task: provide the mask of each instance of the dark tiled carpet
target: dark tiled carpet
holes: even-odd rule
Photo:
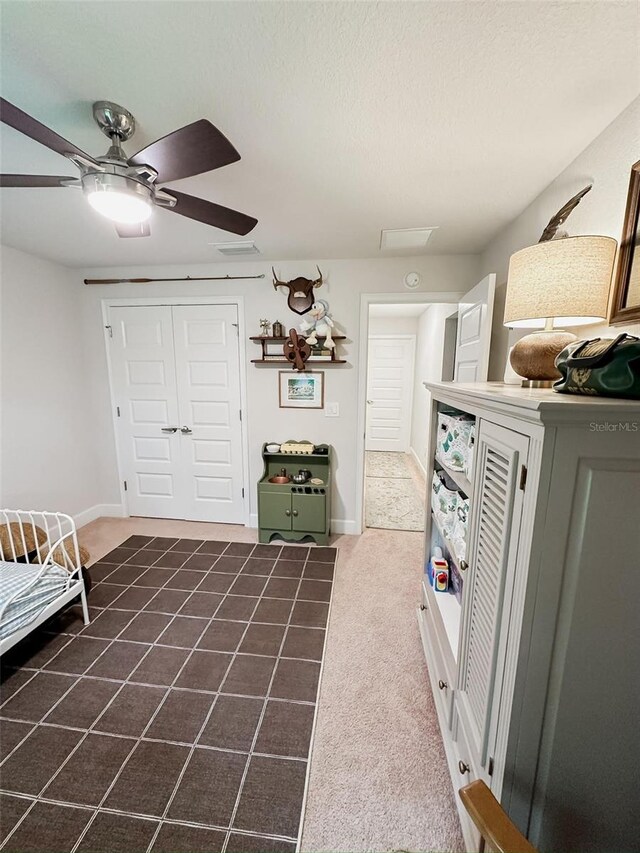
[[[132,536],[89,569],[95,585],[89,598],[92,623],[84,628],[77,607],[69,609],[4,656],[0,702],[0,845],[4,851],[103,851],[129,853],[294,853],[298,835],[336,553],[335,549]]]

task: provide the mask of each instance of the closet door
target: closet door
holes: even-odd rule
[[[237,329],[237,309],[235,305],[192,305],[172,307],[179,411],[180,440],[183,475],[185,482],[185,509],[183,517],[194,520],[234,523],[243,523],[243,470],[241,436],[239,345]]]
[[[481,420],[476,443],[476,480],[474,492],[476,505],[472,510],[472,523],[469,567],[464,588],[464,619],[458,689],[456,696],[457,707],[477,774],[488,782],[500,710],[500,701],[504,658],[508,640],[509,618],[523,501],[522,480],[522,466],[526,464],[529,439],[521,434]]]
[[[170,307],[164,306],[112,307],[109,313],[113,336],[109,344],[121,474],[126,484],[128,512],[132,515],[166,518],[184,518],[185,494],[181,455],[172,316]]]

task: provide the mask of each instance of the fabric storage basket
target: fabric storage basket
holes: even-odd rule
[[[460,497],[458,492],[447,487],[436,471],[433,475],[431,498],[431,506],[435,517],[442,531],[448,539],[451,537],[456,516],[456,510],[459,497]]]
[[[451,544],[455,555],[459,561],[466,560],[469,510],[469,499],[458,493],[458,498],[456,506],[455,516],[452,527],[451,534]]]
[[[470,439],[471,433],[475,426],[475,421],[471,416],[450,414],[441,412],[438,415],[438,428],[436,458],[444,465],[454,471],[465,472],[469,466],[470,446]]]

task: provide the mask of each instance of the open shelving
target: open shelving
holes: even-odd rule
[[[435,526],[446,550],[451,560],[455,565],[458,572],[464,572],[466,569],[466,565],[461,567],[461,561],[455,551],[450,539],[445,534],[437,518],[431,509],[431,516],[433,525]]]
[[[435,547],[440,547],[449,565],[451,574],[457,576],[455,589],[459,589],[458,584],[464,585],[467,562],[456,553],[454,543],[446,534],[432,508],[428,515],[428,528],[426,532],[425,576],[424,580],[425,594],[432,607],[436,609],[442,623],[447,643],[454,660],[457,660],[462,610],[461,602],[452,589],[442,593],[435,591],[429,582],[427,575],[427,563],[431,556]],[[473,489],[472,481],[464,472],[453,469],[439,458],[436,439],[433,446],[435,451],[431,461],[432,471],[442,472],[450,482],[448,488],[455,488],[471,501]],[[434,434],[439,409],[434,406]]]
[[[472,484],[468,477],[463,472],[454,470],[444,463],[436,456],[435,459],[435,463],[436,467],[444,471],[447,476],[455,483],[459,490],[463,492],[466,497],[470,497],[472,490]]]
[[[280,343],[284,344],[289,336],[251,336],[250,340],[261,345],[262,350],[260,358],[252,359],[250,363],[257,364],[274,364],[278,365],[282,364],[291,365],[291,363],[285,356],[271,355],[267,353],[267,345],[270,343]],[[337,358],[337,347],[333,347],[330,358],[324,357],[315,357],[312,355],[306,360],[307,365],[311,363],[324,365],[341,364],[347,364],[346,360]],[[331,337],[335,341],[342,341],[346,339],[346,336],[337,335]],[[323,342],[325,338],[318,336],[318,341]]]

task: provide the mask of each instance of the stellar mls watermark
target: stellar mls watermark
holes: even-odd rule
[[[600,422],[591,422],[588,429],[592,432],[622,432],[635,433],[640,431],[640,422],[634,421],[619,421],[615,422],[605,421]]]

